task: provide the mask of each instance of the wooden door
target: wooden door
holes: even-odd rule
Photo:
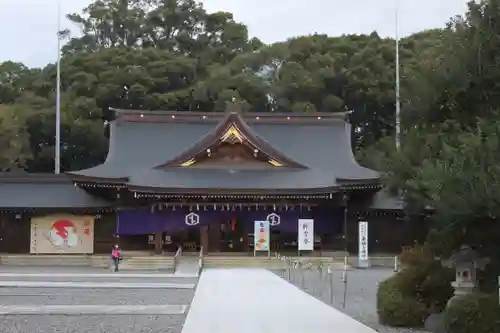
[[[23,218],[6,215],[0,217],[0,253],[17,254],[26,254],[30,252],[30,222],[29,218]]]

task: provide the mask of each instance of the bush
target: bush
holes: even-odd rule
[[[384,325],[394,326],[415,327],[421,326],[424,321],[427,317],[429,313],[425,305],[413,297],[404,295],[397,287],[397,275],[383,282],[379,286],[377,297],[377,311],[379,318],[379,322]]]
[[[453,289],[450,284],[454,278],[454,271],[443,267],[439,261],[435,259],[431,252],[424,247],[416,247],[404,254],[401,259],[404,267],[402,271],[380,284],[377,296],[377,309],[380,322],[385,325],[394,326],[405,326],[409,327],[422,326],[428,314],[441,312],[445,307],[447,302],[453,294]]]
[[[445,311],[443,317],[446,332],[451,333],[500,333],[500,308],[498,296],[484,295],[468,295],[453,300],[449,307]]]

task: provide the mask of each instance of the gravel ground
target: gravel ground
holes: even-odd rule
[[[0,317],[0,332],[5,333],[51,333],[55,332],[62,333],[180,333],[186,316],[113,316],[109,315],[103,316],[71,316],[49,315],[41,316],[4,316]]]
[[[332,275],[328,275],[325,270],[321,275],[317,269],[307,270],[292,270],[290,274],[290,279],[288,272],[278,271],[279,275],[293,284],[326,303],[332,305],[339,310],[379,332],[386,333],[406,333],[425,332],[413,329],[391,328],[379,324],[376,309],[376,294],[379,283],[394,274],[391,269],[373,268],[372,269],[356,270],[357,269],[348,271],[347,279],[346,298],[345,308],[343,307],[344,299],[344,285],[341,271],[334,271]],[[333,287],[333,294],[330,286],[331,284]]]
[[[182,315],[89,315],[68,316],[62,315],[0,315],[0,333],[7,333],[154,333],[180,333],[188,312]],[[8,306],[67,305],[189,305],[194,295],[194,290],[184,289],[97,289],[65,288],[22,288],[0,287],[0,305]],[[160,282],[183,283],[196,283],[197,279],[190,278],[156,277],[152,276],[147,278],[123,277],[107,277],[103,278],[87,277],[54,277],[50,276],[32,277],[0,277],[4,281],[32,281],[91,282],[156,283]],[[59,268],[43,267],[6,267],[0,265],[0,273],[36,273],[40,274],[65,273],[85,274],[92,273],[110,273],[102,269],[70,267]],[[146,272],[134,271],[129,274],[146,273]]]
[[[194,290],[160,289],[149,289],[145,290],[137,289],[78,289],[56,288],[0,288],[0,303],[3,305],[164,305],[168,304],[177,305],[189,305],[194,295]]]

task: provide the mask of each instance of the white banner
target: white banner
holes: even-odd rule
[[[359,267],[368,267],[369,265],[368,239],[368,222],[364,221],[360,221],[358,224],[358,242],[359,240],[358,249],[358,263]]]
[[[314,219],[298,219],[298,251],[310,251],[314,250]]]
[[[269,241],[270,231],[269,221],[255,221],[254,228],[254,253],[257,251],[270,251]]]

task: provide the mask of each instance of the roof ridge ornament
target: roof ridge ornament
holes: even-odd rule
[[[226,104],[225,112],[231,114],[239,114],[242,112],[243,108],[242,109],[243,104],[242,102],[237,100],[236,97],[232,97],[231,100],[232,101],[228,101],[224,104]]]

